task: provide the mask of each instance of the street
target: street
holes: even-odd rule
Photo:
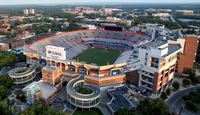
[[[180,109],[182,105],[183,107],[184,103],[183,96],[187,95],[188,94],[193,91],[195,91],[199,89],[200,89],[200,84],[197,85],[193,86],[192,86],[188,88],[181,90],[178,91],[167,99],[166,101],[168,105],[170,113],[171,112],[175,112],[175,113],[179,112]]]

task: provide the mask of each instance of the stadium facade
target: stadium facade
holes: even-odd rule
[[[150,92],[156,96],[160,94],[171,82],[176,72],[182,75],[183,73],[183,68],[192,69],[191,67],[194,61],[188,61],[187,65],[183,65],[185,58],[181,59],[178,57],[189,57],[190,54],[194,59],[196,50],[189,54],[187,49],[192,45],[197,48],[198,40],[194,37],[186,37],[186,39],[182,38],[176,40],[162,41],[156,41],[154,31],[150,34],[145,34],[143,35],[131,32],[126,32],[102,30],[80,30],[76,31],[62,33],[37,41],[26,47],[24,54],[27,56],[27,63],[36,64],[43,67],[42,72],[43,79],[39,83],[49,84],[50,86],[54,86],[50,92],[45,92],[45,87],[42,89],[38,88],[39,96],[44,99],[47,104],[51,100],[61,88],[63,82],[68,82],[66,87],[67,93],[66,95],[69,102],[75,106],[82,108],[90,108],[98,105],[102,89],[107,88],[111,88],[122,85],[127,81],[131,83],[137,79],[137,86]],[[114,63],[101,66],[94,64],[90,64],[74,59],[83,52],[92,47],[98,47],[115,50],[122,52],[118,59]],[[80,84],[94,91],[90,94],[81,94],[76,91],[76,89]],[[30,91],[33,84],[24,89],[25,92],[38,100],[38,93],[33,91],[31,93]],[[58,90],[54,92],[54,89],[55,88]]]

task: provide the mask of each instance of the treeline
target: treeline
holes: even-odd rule
[[[156,17],[150,16],[146,16],[142,17],[138,17],[134,18],[134,25],[136,25],[144,23],[154,23],[161,24],[165,25],[166,28],[171,29],[179,29],[180,28],[178,24],[170,21],[164,21]]]
[[[39,104],[36,104],[30,108],[20,113],[19,115],[70,115],[67,113],[65,113],[58,111],[55,109],[41,103],[37,103]]]
[[[200,43],[199,43],[197,52],[196,61],[198,63],[200,63]]]
[[[1,115],[13,115],[15,110],[12,108],[13,104],[12,102],[7,99],[7,98],[10,93],[9,89],[13,86],[13,80],[9,77],[7,76],[9,75],[4,75],[6,76],[0,76],[0,111]]]
[[[134,112],[131,111],[127,109],[129,108],[122,108],[118,110],[115,114],[116,115],[170,115],[170,112],[169,112],[167,104],[161,99],[159,98],[155,99],[151,99],[147,98],[145,100],[140,102],[139,107],[138,105],[137,110],[138,111]]]
[[[15,54],[11,52],[4,51],[0,51],[0,68],[4,67],[11,66],[18,62],[22,62],[26,60],[26,57],[22,54]]]

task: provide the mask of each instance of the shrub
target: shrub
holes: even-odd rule
[[[166,94],[169,95],[171,94],[171,89],[169,87],[166,91]]]
[[[200,83],[200,77],[195,75],[195,74],[194,70],[189,73],[189,79],[193,82],[191,83],[196,84]]]
[[[162,92],[161,96],[160,96],[164,101],[167,97],[167,93],[166,92]]]
[[[1,85],[0,86],[0,100],[2,100],[6,98],[8,94],[8,89],[5,87]]]
[[[9,89],[10,88],[13,86],[13,80],[7,75],[3,75],[5,76],[0,76],[0,84]]]
[[[200,110],[200,106],[198,104],[191,102],[193,101],[188,100],[187,102],[186,100],[186,105],[185,103],[186,109],[190,110],[194,112],[196,112]]]
[[[24,94],[20,94],[15,97],[22,102],[26,102],[26,98]]]
[[[188,79],[183,79],[183,81],[182,82],[184,87],[185,87],[191,84],[191,81]]]
[[[174,90],[178,90],[180,88],[180,84],[179,83],[175,81],[175,83],[174,81],[172,85],[174,89]]]

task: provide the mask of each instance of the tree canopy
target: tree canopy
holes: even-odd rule
[[[0,76],[0,85],[2,85],[7,88],[11,88],[13,85],[13,80],[7,75],[3,75],[5,76]]]
[[[115,114],[116,115],[133,115],[135,114],[127,109],[129,108],[123,108],[123,107],[119,109]]]
[[[121,108],[114,114],[117,115],[168,115],[170,114],[168,108],[167,104],[160,98],[154,99],[146,98],[145,100],[141,101],[138,107],[136,112],[132,112],[129,110],[127,109],[129,108]]]
[[[8,89],[5,87],[1,85],[0,86],[0,100],[2,100],[6,98],[8,94]]]
[[[200,95],[200,90],[193,92],[191,92],[187,95],[183,97],[183,98],[185,102],[185,108],[191,111],[196,112],[200,111],[200,106],[199,101],[200,103],[200,97],[199,99]]]
[[[0,54],[0,68],[3,67],[9,66],[17,62],[18,60],[17,56],[14,54],[9,52],[5,52],[1,51]]]
[[[134,23],[135,25],[145,23],[152,23],[163,24],[167,27],[165,28],[174,29],[179,29],[180,28],[177,23],[174,23],[170,21],[164,21],[158,18],[159,17],[146,16],[144,17],[138,17],[134,18]]]
[[[154,99],[147,99],[149,98],[145,99],[144,101],[141,101],[138,107],[139,113],[139,115],[169,115],[169,113],[167,105],[162,99],[158,98],[153,100]]]
[[[0,111],[1,115],[13,115],[14,114],[14,110],[10,107],[12,106],[9,102],[8,100],[3,100],[5,101],[1,101],[0,104]]]
[[[63,113],[56,110],[52,108],[41,103],[37,103],[39,104],[36,104],[30,108],[20,113],[20,115],[65,115],[68,113]]]

